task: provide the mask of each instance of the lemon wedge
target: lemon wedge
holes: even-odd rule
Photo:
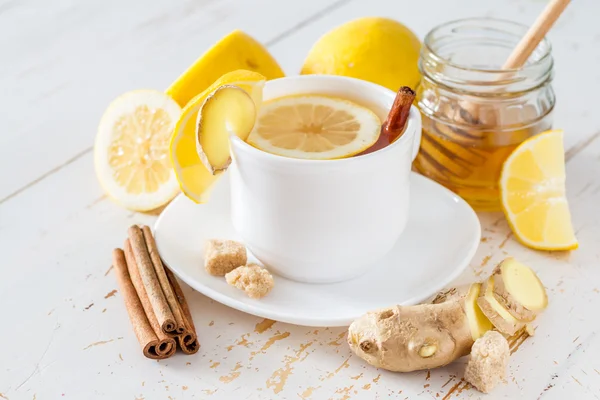
[[[175,101],[163,92],[152,90],[138,90],[123,94],[113,101],[106,110],[99,125],[94,148],[95,169],[100,183],[109,196],[128,209],[139,211],[147,211],[155,209],[169,202],[178,192],[177,181],[171,167],[168,154],[168,143],[176,123],[180,117],[181,109]]]
[[[226,73],[241,69],[257,72],[269,79],[281,78],[285,75],[277,62],[263,45],[247,34],[239,30],[235,30],[222,38],[203,54],[179,77],[169,87],[166,92],[183,107],[193,98],[208,88],[213,82]]]
[[[185,106],[177,123],[170,144],[170,155],[176,178],[183,193],[195,203],[205,203],[208,199],[209,190],[229,164],[229,141],[228,134],[233,133],[244,139],[249,135],[255,121],[255,117],[262,102],[262,92],[266,79],[263,75],[248,70],[238,70],[223,75],[203,92],[195,97]],[[253,104],[249,105],[244,99],[249,96]],[[240,95],[240,88],[247,94]]]
[[[503,164],[500,181],[501,200],[505,215],[516,237],[526,246],[542,250],[568,250],[577,248],[578,244],[572,225],[565,189],[565,166],[563,140],[563,132],[559,130],[551,130],[532,137],[520,144],[509,156]]]
[[[373,145],[377,140],[380,133],[381,121],[372,111],[348,100],[320,95],[294,95],[274,99],[263,103],[256,126],[248,138],[248,143],[266,152],[292,158],[329,160],[350,157],[360,153]]]

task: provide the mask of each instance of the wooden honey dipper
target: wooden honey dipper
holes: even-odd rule
[[[503,65],[501,70],[511,70],[523,67],[533,52],[546,35],[570,2],[572,0],[551,0],[526,33],[513,50]],[[480,123],[478,116],[477,105],[466,102],[460,106],[469,114],[471,118],[462,114],[464,119],[470,119],[469,123]]]
[[[502,69],[514,69],[522,67],[538,45],[548,32],[565,9],[571,0],[552,0],[538,17],[525,35],[517,45],[504,64]]]

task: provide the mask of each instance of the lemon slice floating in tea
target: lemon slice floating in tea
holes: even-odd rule
[[[376,142],[380,133],[381,121],[371,110],[344,99],[312,94],[310,95],[296,95],[277,98],[263,103],[256,126],[248,138],[248,143],[266,152],[291,158],[327,160],[345,158],[358,154],[370,147]]]
[[[203,92],[194,97],[184,108],[172,136],[170,144],[170,154],[177,181],[185,195],[196,203],[207,202],[209,190],[230,163],[229,134],[235,134],[244,141],[253,128],[258,110],[262,101],[262,90],[266,80],[261,74],[245,70],[237,70],[224,75]]]
[[[175,125],[181,114],[181,109],[175,101],[163,92],[152,90],[136,90],[121,95],[111,103],[105,112],[99,125],[94,148],[95,169],[100,183],[110,197],[127,208],[138,211],[148,211],[160,207],[172,199],[178,192],[178,185],[168,157],[168,144]]]
[[[563,138],[563,132],[558,130],[544,132],[530,138],[519,145],[504,162],[500,180],[501,198],[503,209],[510,225],[517,238],[528,247],[544,250],[568,250],[577,248],[578,244],[572,225],[565,189],[565,168]]]

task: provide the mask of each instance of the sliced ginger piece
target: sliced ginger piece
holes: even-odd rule
[[[533,270],[509,257],[498,265],[488,280],[482,284],[482,292],[478,300],[478,304],[483,312],[497,329],[503,333],[513,335],[527,323],[533,321],[539,312],[547,308],[548,300],[545,288]]]
[[[497,331],[489,331],[482,337],[475,341],[471,350],[471,356],[466,368],[464,377],[466,381],[470,383],[483,393],[488,393],[501,381],[506,380],[506,373],[510,352],[509,346],[505,337]]]
[[[205,102],[206,98],[213,94],[220,86],[231,85],[241,88],[249,94],[258,109],[262,101],[262,92],[266,78],[258,73],[242,70],[237,70],[224,75],[216,81],[207,89],[188,102],[182,111],[172,136],[169,147],[171,161],[176,178],[182,191],[188,198],[197,203],[204,203],[208,201],[211,189],[222,174],[213,175],[203,163],[197,150],[197,126],[198,114]]]
[[[231,162],[229,139],[232,134],[245,141],[251,132],[255,122],[257,113],[253,99],[241,88],[231,85],[225,85],[218,88],[206,98],[197,116],[197,137],[196,148],[201,161],[210,173],[214,175],[227,169]]]
[[[465,312],[466,312],[473,340],[477,340],[494,327],[491,322],[481,310],[477,302],[481,289],[481,283],[475,283],[470,285],[469,290],[464,302]]]
[[[482,284],[481,292],[477,302],[483,314],[487,317],[497,330],[508,335],[514,335],[519,329],[523,328],[525,324],[516,318],[499,302],[494,294],[494,279],[490,278]]]
[[[442,292],[437,295],[432,302],[434,304],[440,304],[449,301],[459,301],[462,305],[466,315],[473,340],[476,340],[493,328],[493,326],[487,317],[482,312],[477,303],[481,288],[481,283],[474,283],[469,285],[465,285]]]
[[[514,317],[521,321],[530,322],[534,320],[538,312],[542,311],[548,306],[548,299],[546,291],[541,281],[532,269],[512,258],[507,258],[497,266],[491,276],[494,280],[493,291],[496,298]]]

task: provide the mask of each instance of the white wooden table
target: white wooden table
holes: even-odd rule
[[[92,148],[97,123],[106,105],[121,92],[139,88],[164,88],[214,41],[231,30],[241,28],[268,45],[288,74],[296,74],[311,44],[328,29],[355,17],[375,14],[398,18],[422,37],[433,26],[450,19],[471,16],[490,16],[530,23],[546,3],[542,0],[454,0],[407,1],[403,0],[178,0],[174,1],[112,0],[77,1],[0,0],[0,251],[0,399],[274,399],[473,398],[486,397],[461,382],[464,362],[428,372],[397,374],[375,369],[353,356],[345,343],[345,329],[315,329],[268,321],[227,308],[185,287],[203,348],[194,356],[179,355],[161,362],[144,359],[133,334],[110,265],[110,250],[122,243],[127,227],[133,223],[153,223],[155,217],[126,211],[106,199],[94,176]],[[600,114],[597,109],[600,96],[600,3],[596,0],[578,0],[572,4],[551,34],[556,64],[555,87],[558,99],[554,126],[566,129],[568,192],[580,249],[571,253],[548,253],[529,250],[515,242],[501,214],[480,214],[484,229],[481,247],[462,280],[489,273],[493,266],[509,254],[534,267],[549,289],[551,303],[548,311],[537,320],[537,335],[524,341],[511,358],[509,380],[487,398],[600,399],[600,208]]]

